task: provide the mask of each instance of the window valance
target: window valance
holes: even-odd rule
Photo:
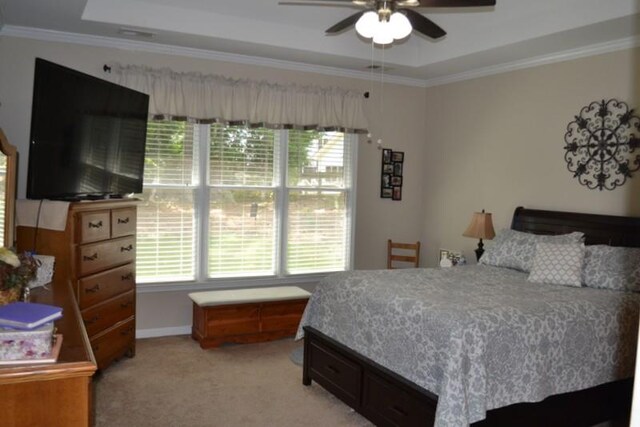
[[[327,88],[292,84],[275,84],[263,81],[257,81],[191,72],[183,73],[167,69],[155,69],[143,66],[111,64],[112,79],[117,83],[150,95],[149,111],[152,116],[195,121],[203,123],[212,122],[237,122],[270,127],[316,129],[363,133],[368,127],[363,110],[363,94],[334,87]]]

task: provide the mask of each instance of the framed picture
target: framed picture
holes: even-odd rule
[[[381,191],[381,198],[392,198],[392,188],[382,188]]]
[[[400,186],[394,186],[396,187],[392,187],[392,200],[401,200],[402,198],[402,187]]]
[[[442,266],[448,266],[466,265],[466,260],[462,252],[454,250],[443,249],[441,248],[439,252],[439,265]]]
[[[393,163],[393,175],[400,177],[402,176],[403,163],[398,162],[394,162],[396,163]]]
[[[382,162],[385,163],[391,163],[392,151],[391,149],[383,149],[382,152]]]
[[[382,148],[380,192],[380,197],[397,201],[402,200],[403,170],[404,152],[397,152],[390,149]]]
[[[403,162],[404,158],[404,152],[394,151],[393,150],[391,158],[393,162]]]

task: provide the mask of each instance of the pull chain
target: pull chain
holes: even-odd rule
[[[380,71],[380,116],[382,121],[384,115],[384,77],[385,55],[385,45],[382,45],[382,55]],[[382,150],[382,146],[383,142],[382,138],[377,139],[377,146],[379,150]]]
[[[371,58],[370,73],[369,85],[370,87],[369,93],[372,94],[373,92],[374,69],[374,43],[372,39],[371,43],[370,58]],[[367,134],[367,143],[370,144],[372,143],[372,135],[370,131]]]

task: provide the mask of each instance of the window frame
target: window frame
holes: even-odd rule
[[[273,190],[277,201],[274,206],[276,217],[274,221],[277,225],[275,247],[275,274],[265,276],[209,277],[208,267],[209,243],[209,218],[208,211],[211,189],[228,187],[223,185],[214,187],[209,183],[210,125],[190,123],[190,125],[199,127],[194,143],[194,152],[198,154],[197,163],[199,169],[196,174],[194,184],[184,188],[193,192],[194,200],[194,250],[196,254],[194,262],[194,279],[188,280],[158,282],[144,281],[137,285],[141,292],[200,290],[220,287],[231,288],[239,288],[243,287],[314,283],[335,271],[314,273],[290,274],[286,272],[286,261],[288,197],[290,189],[297,190],[305,187],[288,187],[288,158],[287,151],[290,131],[278,129],[281,134],[277,139],[279,146],[275,151],[279,151],[274,180]],[[344,137],[345,151],[349,149],[349,165],[345,164],[345,169],[349,168],[351,173],[346,178],[345,188],[329,188],[307,187],[313,189],[342,192],[346,195],[347,234],[346,241],[345,271],[353,269],[354,262],[357,168],[359,138],[357,134],[343,132]],[[177,185],[151,185],[149,187],[159,188],[166,187],[178,189]],[[252,188],[240,186],[236,188]]]

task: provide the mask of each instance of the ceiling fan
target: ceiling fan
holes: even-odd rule
[[[431,20],[414,10],[418,8],[447,7],[473,7],[492,6],[496,5],[496,0],[322,0],[298,1],[280,1],[281,5],[329,6],[362,7],[362,10],[346,18],[327,29],[324,33],[329,34],[338,33],[354,25],[358,34],[368,39],[373,38],[374,43],[381,44],[387,44],[406,37],[414,30],[433,39],[438,39],[446,35],[445,31]]]

